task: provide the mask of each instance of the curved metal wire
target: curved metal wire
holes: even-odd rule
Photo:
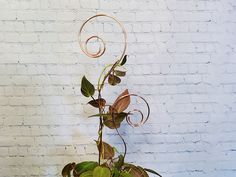
[[[142,97],[136,94],[127,94],[120,97],[120,98],[116,100],[115,104],[112,105],[113,108],[122,100],[128,97],[132,96],[137,97],[143,100],[145,103],[147,107],[147,116],[145,117],[141,110],[135,109],[132,110],[127,113],[126,120],[129,125],[133,127],[139,127],[144,124],[146,123],[146,122],[149,118],[150,112],[150,108],[148,102]],[[115,123],[115,118],[114,113],[115,115],[116,111],[115,109],[112,109],[112,119],[113,125],[115,128],[118,135],[121,139],[124,145],[124,158],[126,155],[127,151],[127,147],[126,143],[124,139],[118,130]],[[133,123],[131,120],[130,114],[131,116],[133,112],[137,112],[141,115],[141,119],[139,123]]]
[[[118,60],[121,60],[124,56],[126,51],[127,45],[127,34],[123,25],[115,18],[106,14],[97,14],[87,19],[82,25],[79,31],[78,38],[79,44],[81,49],[88,57],[93,58],[98,58],[102,56],[105,53],[106,49],[106,44],[104,40],[98,36],[96,35],[90,37],[86,40],[84,44],[83,43],[81,40],[81,36],[83,29],[88,22],[93,19],[99,17],[107,17],[112,19],[113,20],[121,27],[123,35],[124,35],[124,48],[122,53]],[[94,52],[89,51],[87,46],[88,44],[92,39],[96,39],[101,42],[98,51],[94,53]]]
[[[150,107],[147,101],[142,97],[136,94],[127,94],[120,97],[120,98],[116,100],[115,104],[112,106],[115,107],[118,103],[118,102],[125,98],[132,96],[137,97],[143,100],[145,103],[147,107],[147,115],[145,118],[144,115],[141,110],[135,109],[132,110],[128,112],[126,119],[127,123],[132,126],[134,127],[138,127],[146,123],[146,122],[149,118],[150,114]],[[138,112],[141,116],[141,119],[139,123],[133,123],[131,120],[130,114],[131,116],[133,112],[134,114],[134,112]]]

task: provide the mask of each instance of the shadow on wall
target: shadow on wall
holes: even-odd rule
[[[92,128],[87,125],[85,120],[82,116],[83,105],[80,99],[81,95],[75,90],[80,88],[78,84],[65,84],[62,77],[58,76],[58,80],[55,80],[54,75],[47,72],[47,69],[52,70],[60,66],[58,65],[50,65],[25,64],[17,63],[17,64],[6,66],[10,69],[14,68],[14,76],[12,70],[8,82],[4,86],[4,97],[5,103],[2,102],[1,121],[0,131],[1,133],[0,145],[1,155],[0,157],[2,173],[12,176],[22,175],[25,176],[37,175],[41,176],[54,175],[58,175],[61,171],[62,166],[69,161],[73,161],[77,162],[85,158],[90,159],[94,158],[94,154],[90,154],[86,158],[86,145],[93,143],[89,141],[91,138],[87,131]]]

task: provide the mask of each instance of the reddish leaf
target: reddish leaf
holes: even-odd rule
[[[120,113],[127,109],[130,103],[130,98],[129,93],[127,88],[122,94],[120,94],[112,106],[110,110],[111,112]]]
[[[114,157],[115,153],[115,152],[112,146],[111,146],[107,143],[106,142],[102,142],[101,157],[103,159],[110,159]],[[99,151],[99,141],[96,141],[98,149]]]
[[[71,172],[73,169],[75,165],[75,163],[71,163],[67,164],[63,169],[62,172],[62,176],[65,177],[70,177],[71,176]]]
[[[122,77],[126,75],[126,72],[125,71],[115,70],[114,71],[115,75],[118,76]]]
[[[108,82],[109,84],[114,86],[115,85],[119,84],[121,81],[122,80],[118,77],[114,75],[110,74],[108,78]]]
[[[102,98],[94,100],[92,100],[87,103],[91,105],[94,107],[99,108],[99,106],[100,104],[100,107],[104,107],[106,103],[106,100]]]

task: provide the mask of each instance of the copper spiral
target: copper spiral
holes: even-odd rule
[[[136,94],[129,94],[121,96],[117,101],[116,99],[116,104],[114,105],[112,106],[115,107],[115,105],[120,101],[125,98],[132,96],[137,97],[143,100],[145,103],[147,107],[147,115],[145,118],[144,115],[141,110],[137,109],[134,109],[128,112],[126,118],[127,123],[133,127],[138,127],[146,123],[146,122],[149,118],[150,112],[150,107],[147,101],[142,97]],[[132,112],[133,114],[134,112],[138,112],[141,116],[141,118],[139,122],[140,123],[133,123],[133,121],[131,119]]]
[[[97,14],[87,19],[82,25],[79,31],[78,38],[79,44],[81,49],[88,57],[93,58],[98,58],[102,56],[105,53],[106,49],[106,44],[104,40],[100,37],[96,35],[94,35],[90,37],[83,43],[81,40],[81,36],[83,29],[88,22],[93,19],[99,17],[107,17],[112,19],[113,20],[121,27],[123,35],[124,35],[124,48],[122,53],[118,60],[121,60],[124,56],[126,51],[127,45],[127,34],[124,27],[118,20],[111,16],[104,14]],[[100,43],[99,50],[97,52],[93,52],[89,51],[87,46],[90,41],[94,39],[97,39]]]

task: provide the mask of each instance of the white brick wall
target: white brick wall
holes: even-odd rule
[[[125,87],[146,97],[150,103],[152,111],[150,121],[141,128],[136,129],[123,125],[122,131],[128,143],[128,160],[147,167],[157,169],[165,177],[236,177],[236,0],[90,0],[0,0],[0,177],[58,177],[63,165],[68,162],[85,160],[97,158],[93,141],[96,136],[97,128],[95,119],[85,118],[94,111],[86,105],[87,99],[80,94],[80,81],[83,74],[95,81],[103,63],[109,62],[114,57],[113,52],[118,53],[120,49],[120,31],[114,23],[110,22],[99,23],[98,31],[104,31],[112,42],[108,47],[108,51],[104,59],[97,61],[85,57],[79,48],[77,40],[77,33],[82,22],[90,16],[100,12],[104,12],[115,16],[123,22],[128,32],[128,51],[129,59],[127,65],[128,72],[126,77],[118,88],[108,88],[107,96],[114,98]],[[119,138],[111,131],[107,131],[106,140],[121,147]],[[96,28],[90,28],[95,32]]]

